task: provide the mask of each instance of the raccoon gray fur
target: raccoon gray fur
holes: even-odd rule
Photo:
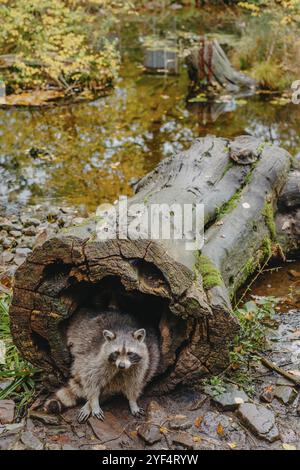
[[[85,422],[91,415],[103,421],[104,415],[99,403],[104,401],[110,396],[121,393],[127,397],[131,413],[136,416],[143,414],[143,409],[138,406],[137,401],[145,386],[153,377],[157,370],[160,358],[159,340],[154,330],[140,328],[136,321],[131,315],[112,310],[94,315],[89,311],[83,309],[73,316],[67,331],[67,340],[73,359],[70,378],[67,385],[57,391],[54,396],[45,404],[46,411],[60,413],[62,409],[74,406],[79,398],[87,399],[78,416],[78,422]]]

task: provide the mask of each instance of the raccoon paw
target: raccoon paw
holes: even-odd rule
[[[87,421],[87,420],[90,416],[91,413],[89,404],[87,403],[80,409],[77,419],[79,423],[83,423]]]
[[[51,414],[60,414],[62,411],[62,405],[60,401],[58,399],[54,398],[50,398],[50,399],[46,401],[43,408],[46,413]]]
[[[104,415],[103,411],[100,407],[97,409],[92,410],[92,416],[98,419],[103,421],[104,419]]]
[[[141,407],[136,407],[138,408],[131,411],[131,412],[133,416],[137,417],[141,417],[145,415],[145,410]]]

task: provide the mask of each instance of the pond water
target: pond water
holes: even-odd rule
[[[42,202],[83,206],[92,212],[100,202],[115,200],[118,194],[131,194],[130,182],[151,170],[161,159],[189,146],[193,139],[208,134],[229,137],[247,133],[279,143],[294,154],[300,150],[300,107],[292,104],[282,105],[271,104],[271,97],[256,96],[234,101],[215,107],[202,103],[191,103],[188,99],[188,80],[186,68],[181,63],[179,74],[175,76],[155,75],[146,74],[143,68],[143,39],[146,35],[172,32],[176,35],[180,31],[231,33],[235,31],[235,25],[230,21],[215,25],[200,13],[170,11],[162,17],[154,14],[150,18],[140,18],[119,24],[116,35],[119,39],[122,56],[121,76],[112,92],[107,96],[91,102],[40,109],[13,108],[0,110],[0,204],[5,208]]]

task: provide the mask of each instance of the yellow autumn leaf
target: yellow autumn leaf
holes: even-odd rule
[[[235,442],[229,442],[228,445],[231,449],[235,449],[237,447],[237,443]]]
[[[297,450],[296,446],[286,443],[283,443],[282,446],[284,450]]]
[[[168,432],[168,429],[165,427],[160,427],[160,433],[165,434],[169,433]]]

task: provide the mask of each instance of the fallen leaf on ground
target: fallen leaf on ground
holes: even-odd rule
[[[235,449],[237,447],[237,443],[235,442],[229,442],[228,445],[231,449]]]
[[[283,443],[282,446],[284,450],[297,450],[297,448],[293,445],[285,443]]]
[[[217,427],[217,431],[216,429],[218,435],[222,437],[223,437],[225,433],[224,430],[224,429],[221,423],[219,423]]]
[[[200,417],[196,418],[194,423],[195,427],[200,428],[201,424],[203,420],[203,416],[198,416]]]
[[[160,427],[160,433],[165,434],[169,433],[168,432],[168,429],[165,427]]]

